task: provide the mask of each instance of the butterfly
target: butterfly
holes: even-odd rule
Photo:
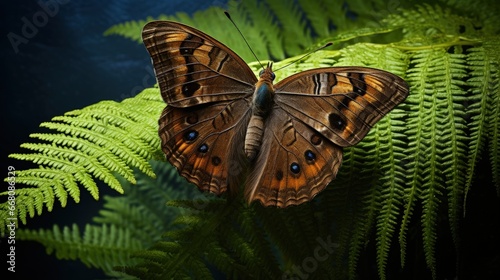
[[[360,142],[374,124],[408,96],[408,84],[401,78],[386,71],[362,67],[331,67],[309,70],[291,76],[273,85],[274,75],[271,62],[262,70],[258,79],[247,64],[233,51],[212,37],[196,29],[183,24],[169,21],[154,21],[146,24],[142,33],[143,42],[151,57],[162,98],[167,104],[159,119],[159,135],[161,139],[161,147],[168,161],[175,166],[180,174],[200,189],[220,195],[226,192],[237,193],[240,185],[244,186],[243,192],[248,203],[259,201],[265,206],[287,207],[309,201],[326,187],[336,176],[342,161],[342,149]]]

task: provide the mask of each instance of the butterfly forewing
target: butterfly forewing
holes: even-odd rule
[[[199,104],[236,99],[251,95],[257,79],[245,62],[231,50],[203,32],[182,24],[164,21],[149,22],[144,28],[142,34],[144,43],[152,59],[156,75],[163,98],[168,105],[180,107],[187,107]]]
[[[386,114],[407,97],[408,93],[408,87],[405,81],[396,75],[382,70],[360,67],[333,67],[331,68],[323,68],[307,71],[288,77],[276,85],[276,104],[296,119],[300,120],[338,145],[344,147],[356,144],[366,135],[371,127]]]
[[[249,120],[250,102],[257,78],[243,60],[228,48],[203,32],[182,24],[164,21],[149,22],[144,28],[142,34],[144,43],[151,56],[162,96],[167,104],[159,120],[159,134],[162,141],[162,148],[168,161],[177,168],[180,174],[203,190],[221,194],[227,190],[230,181],[237,181],[234,177],[242,176],[241,155],[236,151],[243,141],[245,130]]]

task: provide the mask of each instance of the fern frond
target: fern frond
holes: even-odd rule
[[[442,50],[429,50],[416,53],[413,61],[415,67],[409,70],[408,80],[415,86],[411,89],[414,95],[408,98],[409,109],[413,112],[409,124],[409,131],[417,134],[410,139],[408,152],[416,155],[408,164],[412,180],[408,192],[410,200],[406,203],[404,221],[411,215],[414,204],[413,195],[421,193],[424,206],[422,219],[424,231],[424,245],[427,262],[435,277],[435,260],[433,256],[435,240],[435,224],[439,201],[438,197],[447,190],[449,201],[449,218],[454,234],[458,229],[458,224],[461,203],[465,186],[465,171],[467,150],[469,143],[463,105],[467,91],[463,86],[463,80],[466,75],[464,54],[449,54]],[[403,224],[400,233],[400,243],[404,246],[404,240],[401,236],[406,230],[406,224]],[[440,169],[439,175],[435,172]]]
[[[279,30],[276,30],[276,25],[271,22],[271,17],[263,15],[257,19],[257,15],[253,15],[247,10],[252,8],[251,6],[257,6],[259,3],[252,1],[247,1],[243,3],[232,1],[228,3],[233,8],[231,11],[231,17],[238,27],[250,45],[251,49],[245,44],[241,36],[230,36],[232,37],[226,39],[228,32],[227,28],[221,29],[217,38],[223,39],[223,42],[227,42],[227,45],[236,47],[234,50],[247,61],[255,61],[256,59],[252,52],[253,49],[258,59],[269,59],[270,56],[267,43],[269,39],[264,33],[266,31],[255,27],[257,20],[266,20],[263,23],[269,24],[269,33],[273,34],[279,34]],[[233,27],[231,27],[232,33],[235,35],[239,32]],[[278,39],[277,35],[274,40]]]
[[[114,25],[106,30],[105,30],[103,34],[104,36],[117,35],[130,39],[138,43],[142,42],[141,32],[144,25],[148,22],[154,20],[150,17],[143,20],[125,22],[120,24]]]
[[[82,166],[84,170],[90,170],[97,178],[102,180],[120,193],[124,192],[123,191],[117,179],[112,176],[111,172],[115,171],[133,182],[135,181],[133,177],[132,170],[129,168],[113,154],[106,155],[101,152],[106,152],[107,149],[97,148],[86,150],[83,147],[78,150],[63,148],[54,145],[42,144],[33,144],[27,143],[20,146],[33,151],[42,152],[38,154],[26,155],[11,155],[11,157],[19,159],[31,161],[35,163],[63,169],[69,163],[73,163],[77,166]],[[89,190],[94,198],[98,198],[97,189],[93,188]],[[61,161],[52,161],[53,158]],[[79,196],[79,192],[75,193]],[[109,158],[104,157],[109,155]],[[77,186],[73,184],[74,188]]]
[[[487,62],[491,78],[484,82],[487,82],[488,90],[486,99],[490,100],[489,104],[488,125],[489,125],[488,132],[489,140],[488,144],[490,148],[489,151],[490,160],[492,164],[492,170],[493,182],[496,184],[497,192],[500,196],[500,106],[499,108],[500,100],[500,55],[498,51],[500,47],[500,38],[498,37],[493,38],[484,44],[484,49]]]
[[[377,216],[377,232],[381,233],[377,238],[378,245],[379,275],[383,278],[385,265],[392,238],[399,215],[400,204],[405,188],[405,166],[395,163],[405,161],[407,143],[403,128],[407,117],[404,109],[397,108],[379,122],[370,132],[363,141],[356,146],[345,150],[344,162],[341,171],[352,164],[356,165],[356,169],[347,169],[348,174],[355,177],[346,180],[346,182],[371,180],[374,184],[366,191],[352,194],[354,201],[356,197],[363,197],[362,205],[358,206],[361,210],[355,212],[360,216],[347,218],[348,224],[353,220],[359,220],[360,224],[347,231],[344,238],[340,240],[341,248],[349,248],[349,267],[350,275],[354,275],[357,260],[367,235]],[[385,69],[399,75],[404,76],[408,66],[408,55],[397,48],[374,44],[360,43],[342,49],[340,59],[336,65],[359,65]],[[359,177],[363,170],[370,170],[370,177],[363,179]],[[355,158],[354,151],[358,151],[363,154]],[[343,182],[341,173],[337,180]],[[376,143],[385,143],[384,147]],[[380,178],[376,174],[383,174]],[[370,145],[363,143],[375,143]],[[373,174],[374,169],[378,172]]]
[[[282,32],[288,35],[283,38],[283,45],[286,46],[285,50],[288,55],[301,53],[305,48],[311,46],[313,42],[310,31],[307,27],[307,21],[305,20],[300,8],[295,2],[285,2],[277,0],[266,0],[265,3],[274,14],[280,23],[281,31]]]
[[[300,226],[294,223],[294,219],[293,210],[286,209],[281,213],[258,206],[254,208],[256,217],[268,217],[265,219],[261,219],[260,222],[265,230],[266,234],[272,241],[275,246],[279,248],[284,259],[282,259],[285,270],[289,268],[293,264],[297,264],[302,261],[301,256],[304,252],[300,252],[303,247],[305,240],[296,235]],[[298,243],[293,242],[291,243],[286,240],[294,240]]]
[[[410,183],[410,193],[427,193],[426,198],[431,200],[424,200],[424,204],[425,210],[422,219],[423,226],[425,231],[424,235],[426,247],[425,250],[427,263],[431,268],[435,267],[433,252],[428,250],[433,248],[435,236],[431,231],[434,225],[436,212],[432,212],[436,207],[434,198],[430,195],[436,195],[435,189],[441,182],[435,182],[439,179],[435,172],[439,169],[438,162],[438,149],[435,142],[431,139],[437,139],[437,121],[439,120],[436,114],[438,111],[436,86],[429,82],[433,75],[438,64],[435,60],[439,57],[439,51],[424,51],[416,54],[414,60],[415,68],[411,69],[408,78],[410,82],[415,78],[419,78],[412,83],[415,85],[414,94],[414,98],[408,98],[408,105],[417,107],[411,111],[415,112],[411,119],[409,126],[413,134],[416,133],[416,137],[411,137],[409,145],[409,153],[414,154],[414,158],[409,162],[408,167]],[[406,204],[405,216],[412,214],[415,201],[410,199]],[[400,234],[406,234],[407,225],[402,225]],[[401,237],[400,242],[405,242]],[[402,249],[406,245],[403,243]],[[403,219],[408,220],[407,216]]]
[[[285,58],[285,54],[286,48],[283,47],[283,36],[279,26],[274,19],[272,12],[266,7],[264,2],[252,1],[243,1],[235,5],[236,17],[246,18],[250,20],[253,26],[260,25],[267,27],[263,29],[254,28],[249,30],[245,28],[245,36],[249,35],[248,41],[251,42],[252,49],[256,52],[257,57],[261,60],[266,59],[272,59],[281,60]],[[255,13],[256,9],[261,11],[259,13]],[[259,49],[262,52],[259,54]]]
[[[143,244],[153,243],[152,241],[157,240],[161,234],[161,229],[167,228],[168,221],[159,220],[167,217],[163,216],[158,216],[150,211],[142,204],[134,204],[130,196],[124,197],[113,197],[105,196],[104,209],[99,211],[99,216],[93,218],[93,221],[98,224],[107,224],[129,229],[132,235]]]
[[[474,27],[474,22],[471,18],[460,16],[454,13],[448,8],[443,8],[438,5],[433,5],[425,4],[416,6],[416,9],[406,9],[399,13],[392,14],[384,21],[390,26],[404,27],[404,32],[407,38],[412,38],[412,45],[419,45],[424,44],[426,45],[443,43],[448,41],[454,37],[477,37]],[[412,25],[407,23],[412,21]]]
[[[56,252],[56,256],[61,259],[77,259],[89,266],[100,268],[110,276],[125,276],[113,270],[115,266],[132,265],[136,263],[130,256],[138,250],[147,248],[160,239],[162,233],[175,228],[173,221],[181,212],[172,207],[165,207],[165,201],[170,199],[192,197],[193,190],[186,188],[182,191],[178,188],[186,185],[185,180],[180,181],[179,176],[173,177],[177,172],[173,167],[163,162],[152,161],[151,166],[157,175],[157,181],[136,169],[137,185],[133,186],[123,178],[119,178],[125,190],[125,195],[117,197],[105,196],[104,207],[93,220],[96,224],[87,224],[84,232],[80,233],[76,224],[71,228],[66,227],[62,230],[58,225],[54,226],[52,230],[32,230],[18,229],[19,239],[35,241],[41,243],[46,247],[49,254]],[[18,191],[22,193],[30,193],[31,197],[38,193],[39,198],[32,198],[38,202],[28,204],[42,209],[44,196],[49,196],[42,193],[40,189],[31,189],[25,188]],[[178,183],[183,181],[184,185]],[[53,188],[46,188],[47,191]]]
[[[500,197],[500,108],[500,95],[496,94],[493,99],[494,102],[491,105],[491,112],[490,139],[489,143],[490,149],[490,160],[492,164],[493,181],[496,185],[497,193]],[[498,82],[492,86],[498,94],[499,90],[500,91]],[[497,71],[497,77],[499,76]]]
[[[312,1],[298,0],[301,8],[307,16],[314,31],[319,37],[324,38],[330,35],[331,30],[330,26],[331,24],[329,16],[325,16],[325,10],[327,10],[329,5],[337,5],[341,2],[326,3],[323,1]],[[339,14],[341,14],[343,18],[345,18],[345,14],[340,8]]]
[[[79,180],[78,176],[72,176],[67,173],[61,173],[60,170],[56,169],[40,167],[39,169],[35,169],[23,170],[18,172],[19,177],[16,181],[20,184],[38,186],[38,188],[25,188],[17,190],[17,196],[25,195],[29,196],[35,194],[37,189],[38,190],[44,193],[44,201],[48,210],[51,211],[55,201],[55,197],[57,197],[63,207],[66,206],[68,194],[76,201],[78,202],[80,198],[80,193],[75,180]],[[91,182],[85,182],[92,189],[90,193],[97,192],[97,187],[92,179]],[[39,216],[42,212],[43,208],[42,205],[37,205],[42,208],[37,208]],[[31,214],[30,217],[34,217]]]
[[[423,205],[422,217],[421,219],[423,231],[423,244],[426,262],[431,271],[433,279],[436,279],[436,266],[435,247],[437,236],[436,230],[437,220],[437,214],[439,206],[441,200],[438,198],[442,196],[442,194],[439,189],[432,185],[429,187],[424,189],[421,196]]]
[[[397,48],[385,45],[366,43],[357,43],[359,44],[352,45],[340,50],[341,56],[335,66],[364,66],[377,68],[386,70],[400,76],[404,76],[408,68],[409,54]]]
[[[391,142],[379,139],[380,137],[384,138],[390,133],[389,117],[380,121],[357,146],[346,149],[344,163],[338,178],[333,182],[334,188],[337,183],[346,187],[344,197],[338,196],[342,201],[336,202],[337,206],[333,217],[339,230],[335,233],[338,244],[335,263],[337,263],[334,275],[346,270],[346,275],[340,278],[354,278],[356,274],[357,261],[362,251],[366,245],[372,229],[377,222],[381,205],[385,203],[382,190],[389,187],[383,176],[387,171],[385,166],[390,166],[385,162],[391,158],[386,147],[376,143],[386,143],[389,147]],[[336,200],[329,200],[330,204]],[[349,174],[348,177],[342,174]]]
[[[487,59],[484,47],[476,47],[469,49],[468,62],[471,73],[467,82],[470,86],[470,96],[469,103],[467,107],[471,122],[474,124],[470,126],[470,150],[468,162],[466,186],[469,188],[474,177],[476,165],[480,159],[486,142],[489,137],[488,133],[489,107],[493,102],[494,95],[489,94],[492,92],[491,87],[495,82],[493,66],[490,59]]]
[[[96,200],[99,196],[96,179],[102,181],[116,191],[124,193],[121,185],[116,176],[122,176],[130,182],[135,183],[135,177],[132,171],[135,167],[150,176],[155,176],[147,160],[159,156],[159,140],[157,136],[156,120],[164,105],[160,98],[157,90],[146,90],[134,98],[126,99],[120,103],[109,101],[104,101],[79,110],[69,112],[63,116],[55,117],[51,121],[40,124],[56,133],[35,133],[30,136],[39,140],[44,143],[25,143],[20,146],[27,149],[32,153],[22,154],[10,154],[11,158],[30,161],[38,165],[39,168],[17,171],[16,180],[18,186],[16,193],[16,200],[17,204],[15,216],[25,223],[27,213],[33,218],[35,211],[40,216],[44,206],[51,211],[56,197],[63,207],[67,204],[68,194],[75,202],[79,202],[81,185],[88,190]],[[24,190],[19,187],[23,184],[37,188],[41,191],[37,191],[33,188]],[[5,229],[5,218],[0,223],[2,234]],[[0,208],[7,209],[8,203],[1,203]],[[0,216],[4,217],[8,211],[1,211]],[[23,205],[24,201],[31,205]],[[0,194],[6,196],[7,192]]]
[[[353,226],[349,233],[350,237],[344,241],[347,243],[343,252],[347,251],[348,256],[348,267],[347,274],[350,279],[354,279],[355,277],[359,258],[362,250],[367,245],[371,231],[376,221],[377,210],[380,206],[379,198],[381,194],[381,190],[380,186],[370,188],[365,194],[359,194],[362,198],[359,210],[354,218],[353,216],[353,221],[358,221]]]
[[[256,264],[256,267],[262,267],[262,273],[261,277],[270,277],[272,278],[281,276],[280,264],[281,256],[275,253],[275,248],[270,238],[267,238],[267,230],[260,225],[260,220],[253,209],[251,208],[246,211],[242,212],[239,224],[241,227],[241,235],[248,238],[250,246],[254,249],[256,255],[259,259],[259,263]]]
[[[398,223],[397,221],[401,211],[401,203],[404,195],[396,185],[393,185],[388,188],[382,190],[380,200],[381,198],[381,208],[377,218],[376,227],[377,231],[377,235],[376,239],[377,243],[377,263],[379,276],[381,279],[385,279],[385,268],[387,263],[388,255],[391,244],[392,238]]]
[[[141,248],[139,241],[132,237],[128,229],[119,229],[114,226],[93,226],[87,225],[82,233],[80,231],[77,225],[73,224],[72,228],[68,227],[61,228],[55,224],[52,230],[18,230],[17,237],[21,240],[31,240],[39,242],[44,245],[48,254],[54,253],[58,259],[74,260],[78,259],[89,267],[95,267],[101,269],[111,276],[119,276],[124,277],[125,275],[112,270],[114,266],[131,263],[131,253]]]

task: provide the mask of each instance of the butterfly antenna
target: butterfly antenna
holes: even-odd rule
[[[259,63],[262,68],[263,70],[264,68],[264,67],[250,46],[248,42],[244,36],[243,34],[235,23],[232,19],[230,15],[227,11],[224,11],[224,12],[227,17],[232,23],[240,34],[243,39],[254,56]]]
[[[291,62],[290,63],[283,66],[273,71],[275,71],[275,72],[291,65],[314,53],[327,47],[331,46],[333,43],[331,42],[329,42],[324,45],[320,47],[319,48],[309,52]]]

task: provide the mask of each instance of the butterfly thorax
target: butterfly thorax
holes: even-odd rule
[[[269,113],[273,105],[274,94],[274,90],[272,84],[266,81],[260,80],[256,85],[256,86],[253,98],[252,110],[252,114],[261,116],[265,118]]]
[[[272,65],[268,64],[267,68],[261,71],[259,81],[256,83],[253,97],[252,108],[252,115],[248,125],[245,140],[245,153],[249,160],[253,160],[257,154],[262,143],[265,120],[271,111],[274,103],[274,96],[275,94],[273,86],[273,81],[275,76],[271,69]]]

